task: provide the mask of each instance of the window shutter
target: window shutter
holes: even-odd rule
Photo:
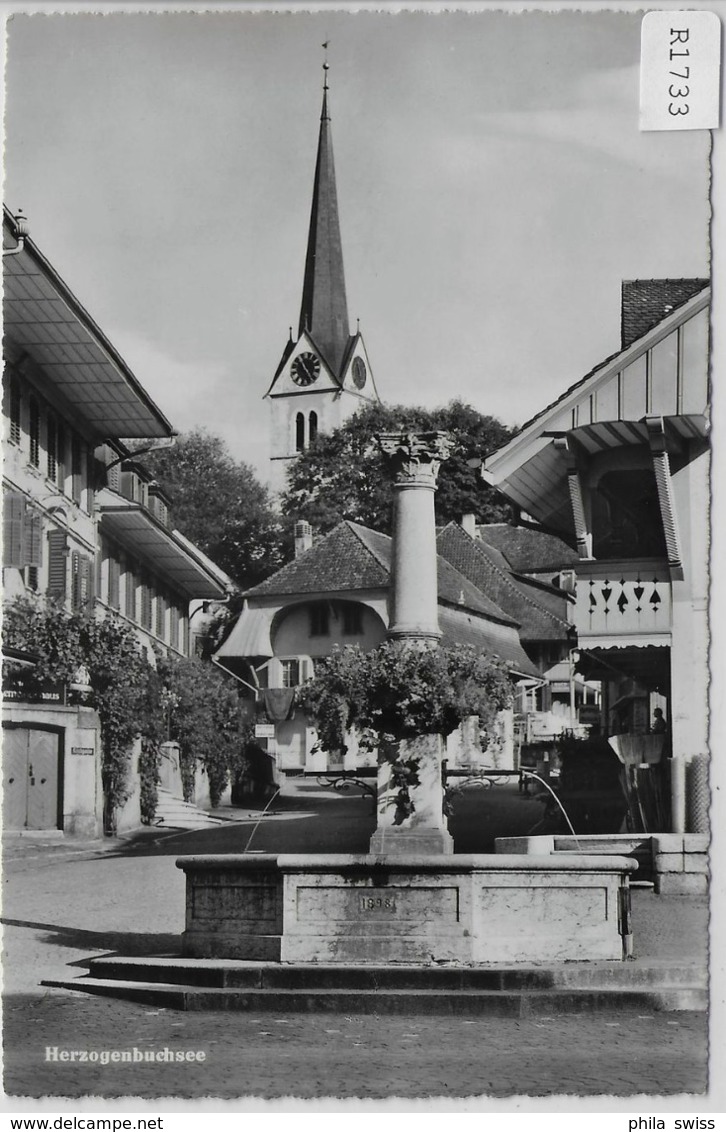
[[[59,421],[56,426],[56,459],[57,469],[56,482],[61,491],[65,491],[66,459],[66,434],[62,423]]]
[[[24,555],[24,535],[26,504],[25,496],[16,492],[5,492],[3,498],[3,525],[4,529],[3,540],[3,566],[21,568],[25,566]]]
[[[121,493],[121,467],[118,462],[111,467],[107,469],[107,484],[108,488],[118,493]]]
[[[166,615],[166,600],[163,594],[158,593],[156,599],[156,635],[164,640],[165,635]]]
[[[109,575],[108,578],[108,604],[114,609],[118,610],[120,606],[120,562],[112,550],[108,562]]]
[[[21,413],[22,405],[20,389],[17,382],[13,381],[10,388],[10,434],[9,438],[12,443],[19,444],[21,440]]]
[[[41,513],[27,508],[25,518],[24,541],[24,551],[25,565],[36,568],[42,566],[42,545],[43,523]]]
[[[80,571],[81,557],[78,551],[71,552],[71,607],[74,612],[78,612],[81,604],[81,586]]]
[[[91,608],[93,604],[96,592],[95,583],[95,578],[94,559],[86,556],[82,556],[81,561],[81,602],[82,608]]]
[[[47,417],[47,443],[46,447],[47,465],[47,477],[55,483],[56,482],[58,462],[57,461],[57,424],[56,419],[52,413],[49,413]]]
[[[35,398],[31,398],[29,404],[29,453],[31,465],[38,467],[40,462],[40,412],[38,404]]]
[[[125,579],[126,591],[126,599],[125,604],[127,617],[134,621],[136,620],[136,577],[134,564],[128,559],[126,567]]]
[[[48,536],[49,563],[48,568],[48,596],[62,601],[66,600],[67,587],[66,570],[67,548],[67,537],[65,533],[60,531],[49,531]]]
[[[73,435],[71,445],[71,465],[72,487],[71,495],[74,502],[80,506],[82,497],[82,452],[80,439],[77,435]]]

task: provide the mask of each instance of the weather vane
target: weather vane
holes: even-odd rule
[[[328,40],[322,44],[322,46],[325,52],[324,61],[322,66],[324,73],[324,90],[328,90],[327,73],[329,70],[329,65],[327,59],[327,53],[329,42]]]

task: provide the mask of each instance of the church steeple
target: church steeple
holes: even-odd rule
[[[324,75],[323,97],[302,299],[299,334],[308,331],[333,371],[338,377],[349,342],[349,326],[332,142],[328,104],[328,61],[323,63]]]

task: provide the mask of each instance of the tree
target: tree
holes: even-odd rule
[[[474,513],[480,522],[504,521],[508,516],[508,503],[482,480],[479,467],[470,467],[467,461],[481,458],[509,440],[514,432],[494,418],[482,415],[469,405],[455,399],[447,406],[434,410],[405,406],[367,405],[331,434],[319,436],[315,443],[296,460],[288,473],[288,487],[282,503],[284,513],[294,519],[305,519],[319,531],[326,532],[343,519],[353,520],[386,533],[392,533],[392,495],[390,478],[375,438],[380,433],[403,430],[426,431],[439,429],[449,432],[455,441],[450,457],[441,467],[435,501],[437,520],[442,523],[460,519],[463,514]]]
[[[198,428],[180,436],[172,447],[158,450],[144,456],[142,460],[171,499],[174,525],[243,588],[252,586],[279,568],[290,554],[292,542],[289,523],[274,512],[267,489],[259,482],[250,466],[234,460],[222,439]]]

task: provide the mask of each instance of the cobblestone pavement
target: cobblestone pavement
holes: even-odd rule
[[[554,1095],[607,1096],[702,1094],[706,1088],[705,1061],[706,1023],[703,1015],[687,1013],[634,1016],[600,1014],[521,1020],[261,1013],[182,1013],[106,999],[52,993],[8,997],[5,1018],[5,1089],[10,1095],[79,1097],[98,1095],[108,1099],[121,1096],[194,1098],[287,1097],[389,1098],[550,1096]],[[79,1064],[46,1062],[46,1046],[74,1049],[204,1050],[207,1058],[202,1064]]]
[[[584,1015],[526,1020],[438,1017],[183,1013],[40,987],[41,980],[83,971],[83,961],[94,955],[178,953],[184,917],[184,877],[174,866],[177,854],[242,850],[258,818],[246,814],[240,823],[191,833],[151,831],[132,841],[86,845],[21,839],[7,843],[3,878],[5,1091],[13,1096],[196,1097],[410,1097],[598,1095],[701,1095],[706,1087],[707,1041],[705,1016],[698,1014]],[[370,808],[362,798],[340,799],[310,785],[310,789],[278,803],[258,827],[255,848],[315,852],[334,843],[337,852],[356,852],[371,823]],[[46,1045],[67,1049],[203,1049],[207,1056],[203,1064],[54,1063],[45,1061]],[[687,929],[703,943],[706,906],[695,900],[666,901],[643,892],[637,898],[656,902],[655,934],[661,954],[680,956]],[[512,808],[528,804],[512,796]]]

